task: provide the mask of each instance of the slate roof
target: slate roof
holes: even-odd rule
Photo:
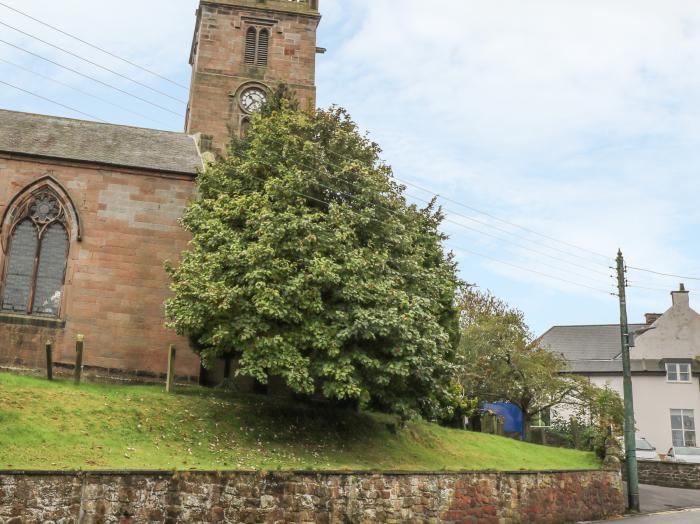
[[[80,161],[124,167],[192,175],[196,175],[203,165],[194,137],[181,133],[117,125],[4,110],[0,110],[0,152],[58,159]]]
[[[567,361],[598,360],[612,360],[620,353],[620,325],[581,325],[579,326],[554,326],[540,337],[540,342],[543,347],[553,352],[562,354]],[[643,328],[647,324],[629,324],[629,330],[634,331]]]
[[[564,372],[592,374],[622,374],[622,362],[619,357],[621,341],[619,324],[605,325],[554,326],[539,338],[540,343],[545,349],[562,354],[568,363],[567,368]],[[634,359],[634,348],[631,348],[631,369],[633,373],[665,373],[665,362],[676,361],[680,359]],[[646,327],[647,324],[629,324],[630,333]],[[692,361],[692,371],[700,374],[700,362]]]

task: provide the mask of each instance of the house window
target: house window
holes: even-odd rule
[[[265,28],[259,30],[254,27],[249,27],[246,32],[245,48],[244,59],[245,63],[249,65],[266,66],[268,62],[270,33],[269,29]]]
[[[541,411],[533,417],[531,425],[533,427],[551,427],[551,408],[546,409]]]
[[[685,409],[671,409],[671,416],[672,440],[674,447],[696,447],[696,442],[694,420],[694,411]]]
[[[2,290],[2,311],[13,313],[55,317],[59,316],[62,291],[69,248],[68,232],[65,211],[56,194],[46,187],[30,195],[14,213],[9,240]]]
[[[667,381],[672,382],[687,383],[691,382],[691,367],[689,363],[666,363]]]

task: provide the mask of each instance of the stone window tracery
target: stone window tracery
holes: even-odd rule
[[[46,186],[31,193],[18,203],[11,216],[2,286],[2,311],[12,313],[55,317],[59,316],[69,248],[69,224],[65,205],[53,189]]]

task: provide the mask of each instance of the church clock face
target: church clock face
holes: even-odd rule
[[[263,89],[256,87],[252,87],[247,89],[241,94],[240,101],[242,109],[248,113],[253,113],[259,111],[267,100],[267,94]]]

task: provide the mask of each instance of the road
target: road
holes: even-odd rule
[[[700,523],[700,509],[692,510],[679,510],[671,512],[635,516],[607,522],[618,522],[622,524],[696,524]]]
[[[636,524],[700,524],[700,490],[668,488],[640,484],[639,488],[641,509],[646,514],[637,516],[628,516],[623,518],[599,522],[617,522],[621,524],[631,523]],[[695,509],[683,509],[685,508],[697,508]]]

